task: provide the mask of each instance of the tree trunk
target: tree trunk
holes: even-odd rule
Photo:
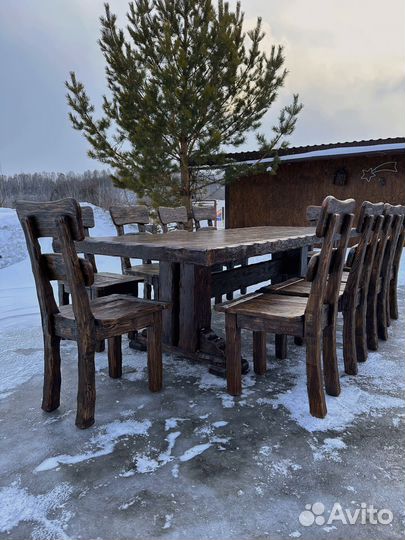
[[[191,232],[193,228],[192,215],[192,199],[191,186],[188,155],[188,146],[186,141],[181,141],[180,162],[181,182],[183,205],[186,207],[188,216],[188,228]]]

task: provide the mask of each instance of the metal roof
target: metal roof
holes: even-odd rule
[[[395,138],[377,139],[346,142],[340,142],[317,145],[312,145],[293,147],[278,151],[278,155],[282,161],[290,161],[311,159],[358,154],[365,154],[377,152],[396,152],[405,150],[405,137],[399,137]],[[271,162],[274,158],[266,158],[262,159],[262,154],[258,151],[251,151],[249,152],[242,152],[228,153],[227,157],[241,163],[249,162],[253,163],[259,160],[262,162]]]

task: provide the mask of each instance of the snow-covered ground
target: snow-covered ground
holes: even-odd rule
[[[1,307],[0,316],[0,329],[25,327],[36,324],[40,324],[40,318],[35,286],[23,233],[15,209],[0,208],[0,303]],[[107,211],[88,203],[81,203],[87,206],[92,206],[95,216],[96,227],[90,231],[92,236],[116,236],[115,228]],[[98,271],[121,273],[120,258],[97,256]],[[45,252],[52,252],[50,239],[41,239],[41,246]]]
[[[288,361],[274,360],[272,340],[269,336],[269,374],[261,379],[251,372],[243,378],[244,389],[240,400],[227,395],[224,381],[208,373],[206,366],[187,362],[165,353],[164,364],[165,389],[158,395],[147,393],[145,353],[129,350],[126,338],[123,342],[124,372],[121,381],[109,380],[106,353],[97,354],[97,399],[96,426],[83,432],[74,428],[76,352],[74,343],[62,342],[63,369],[62,404],[59,410],[47,415],[39,409],[43,366],[42,339],[36,293],[22,231],[14,210],[0,208],[0,329],[1,333],[0,358],[0,442],[7,450],[0,453],[0,538],[62,538],[91,537],[154,538],[163,534],[169,538],[316,537],[345,538],[343,529],[302,527],[297,519],[306,502],[358,501],[377,501],[379,505],[393,509],[404,485],[399,480],[400,457],[398,448],[403,422],[403,356],[404,346],[402,302],[401,319],[390,327],[390,339],[360,367],[358,377],[341,376],[342,392],[340,398],[327,397],[328,415],[323,421],[308,415],[304,349],[291,344]],[[94,206],[96,226],[92,233],[93,237],[116,234],[108,213]],[[99,270],[120,272],[119,258],[97,257]],[[251,360],[251,340],[244,334],[244,354]],[[403,257],[400,276],[401,296],[405,286],[405,261]],[[213,322],[220,333],[224,320],[218,315]],[[339,331],[339,359],[342,363],[342,337]],[[374,484],[381,487],[375,494]]]

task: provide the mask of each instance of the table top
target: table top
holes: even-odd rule
[[[87,253],[174,262],[190,263],[205,266],[211,266],[215,264],[236,261],[244,258],[285,251],[311,245],[317,241],[314,227],[261,226],[229,229],[200,230],[195,232],[175,231],[164,234],[154,234],[140,233],[109,237],[90,237],[77,244],[78,251]]]

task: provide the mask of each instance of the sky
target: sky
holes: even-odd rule
[[[290,102],[293,93],[299,93],[304,108],[299,117],[295,132],[289,139],[293,146],[400,136],[405,136],[405,4],[403,0],[264,0],[241,0],[247,30],[253,26],[257,17],[261,15],[266,36],[262,45],[268,50],[272,44],[281,44],[285,47],[286,64],[289,74],[277,101],[263,119],[262,131],[268,134],[281,107]],[[20,172],[51,171],[80,171],[106,168],[102,164],[87,157],[88,144],[79,131],[73,130],[68,120],[64,83],[70,71],[76,71],[97,108],[105,91],[104,60],[97,44],[99,33],[99,16],[103,14],[103,0],[0,0],[0,174],[10,175]],[[121,27],[126,25],[127,0],[110,0],[112,11],[118,14]],[[249,136],[246,144],[237,150],[255,150],[255,139]]]

